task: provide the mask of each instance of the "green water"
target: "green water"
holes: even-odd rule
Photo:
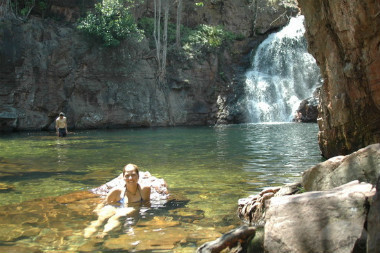
[[[160,210],[159,215],[179,222],[175,229],[202,231],[202,229],[222,232],[241,223],[236,217],[237,200],[258,192],[265,187],[296,181],[304,170],[322,161],[317,142],[317,124],[285,124],[248,124],[213,127],[182,127],[172,128],[82,131],[73,133],[67,138],[59,139],[50,133],[14,133],[0,136],[0,183],[10,187],[0,191],[0,204],[4,213],[19,206],[27,206],[31,203],[53,203],[52,197],[94,188],[116,177],[126,163],[136,163],[142,171],[148,171],[154,176],[165,179],[172,194],[182,196],[189,201],[177,211]],[[90,244],[91,251],[105,252],[114,249],[110,246],[110,238],[89,243],[80,236],[80,230],[95,217],[55,204],[51,204],[49,214],[54,210],[60,216],[69,216],[64,222],[58,218],[57,226],[50,225],[56,221],[52,217],[47,226],[37,214],[36,222],[24,223],[15,220],[13,225],[21,229],[37,227],[45,228],[30,234],[0,240],[0,252],[2,247],[36,247],[41,251],[57,250],[76,251],[81,245]],[[176,243],[171,251],[183,252],[187,249],[190,253],[202,242],[202,238],[196,237]],[[52,241],[61,241],[56,245],[51,243],[43,234],[46,229],[56,231],[57,236]],[[119,229],[109,237],[117,238],[124,232]],[[69,226],[73,235],[64,235]],[[30,212],[34,214],[35,207],[30,207]],[[119,252],[127,251],[125,247]]]

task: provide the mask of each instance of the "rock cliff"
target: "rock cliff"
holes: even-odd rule
[[[60,111],[66,112],[70,129],[184,125],[203,125],[239,122],[244,119],[239,101],[244,93],[244,84],[242,80],[245,69],[249,66],[249,52],[260,39],[261,34],[285,25],[290,17],[299,11],[294,0],[260,1],[259,5],[253,5],[244,0],[206,1],[203,7],[196,6],[193,1],[184,1],[183,24],[192,28],[198,24],[223,25],[226,29],[242,35],[245,39],[233,42],[231,46],[195,59],[185,59],[177,55],[168,55],[168,78],[166,86],[158,85],[156,79],[157,64],[154,49],[150,48],[147,39],[140,43],[132,41],[124,42],[120,47],[112,49],[103,48],[93,41],[86,40],[74,27],[77,19],[91,4],[76,0],[62,1],[53,0],[44,20],[36,8],[26,23],[6,18],[0,9],[0,119],[0,131],[9,130],[30,130],[53,129],[55,119]],[[146,1],[133,11],[136,18],[153,15],[151,1]],[[175,22],[175,9],[171,9],[171,19]]]
[[[380,5],[378,0],[331,1],[325,0],[299,0],[299,4],[305,17],[306,29],[306,35],[309,45],[309,49],[316,59],[324,79],[324,83],[321,92],[318,123],[320,128],[319,137],[319,142],[322,153],[327,158],[335,156],[348,154],[370,144],[380,142]]]

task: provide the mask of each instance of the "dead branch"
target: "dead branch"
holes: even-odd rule
[[[235,246],[238,242],[243,243],[254,236],[255,234],[256,228],[254,227],[242,226],[238,228],[233,230],[232,230],[221,237],[213,241],[205,243],[197,249],[197,253],[215,253],[219,252],[228,247],[231,248]]]

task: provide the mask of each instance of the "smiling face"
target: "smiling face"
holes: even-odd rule
[[[123,177],[126,183],[130,184],[137,183],[139,178],[139,171],[137,166],[133,164],[129,164],[125,166],[123,170]]]

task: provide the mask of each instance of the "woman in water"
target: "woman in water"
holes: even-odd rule
[[[151,190],[150,186],[143,186],[138,183],[139,177],[139,170],[137,165],[133,164],[127,164],[123,169],[123,178],[125,182],[125,186],[122,188],[118,188],[111,190],[105,199],[104,203],[97,207],[95,211],[98,215],[98,220],[91,222],[90,226],[85,229],[84,236],[87,238],[97,231],[97,228],[103,224],[106,219],[108,220],[104,227],[104,230],[97,237],[104,237],[110,231],[120,225],[120,217],[130,215],[137,210],[133,207],[139,206],[144,203],[149,203]]]
[[[151,190],[150,186],[142,186],[138,183],[139,177],[139,170],[137,165],[133,164],[127,164],[123,169],[123,177],[125,181],[125,187],[122,189],[117,189],[113,190],[107,195],[106,200],[106,204],[114,204],[118,202],[122,204],[126,204],[129,206],[135,203],[141,203],[150,201],[150,196]]]

